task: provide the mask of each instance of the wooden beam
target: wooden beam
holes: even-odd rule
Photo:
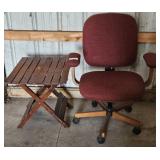
[[[4,39],[7,40],[16,40],[33,41],[35,40],[40,41],[76,41],[74,42],[83,40],[82,39],[82,32],[80,31],[38,31],[20,30],[5,30],[4,33]],[[154,32],[140,32],[138,35],[138,43],[156,43],[156,33]]]
[[[140,32],[138,35],[138,42],[141,43],[156,43],[156,32]]]
[[[65,32],[53,31],[27,31],[29,30],[25,31],[19,30],[20,31],[16,30],[17,31],[13,30],[14,31],[10,30],[6,30],[5,32],[4,30],[4,39],[7,40],[30,40],[28,41],[32,40],[35,41],[33,40],[48,41],[81,41],[82,37],[82,32],[77,32],[75,31],[69,32],[63,31]]]

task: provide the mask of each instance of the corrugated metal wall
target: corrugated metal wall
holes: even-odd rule
[[[89,12],[64,12],[58,13],[54,12],[50,13],[46,12],[35,12],[37,13],[31,12],[6,12],[4,16],[4,22],[5,26],[4,27],[5,29],[26,30],[38,30],[61,31],[82,31],[83,24],[88,17],[97,13]],[[78,52],[82,54],[82,43],[78,42],[60,42],[38,41],[15,41],[5,41],[5,64],[6,74],[9,75],[9,74],[20,59],[21,57],[29,55],[50,54],[67,54],[71,52]],[[144,32],[156,32],[156,12],[125,12],[125,14],[129,14],[133,16],[136,20],[139,26],[139,31]],[[136,64],[135,63],[132,67],[122,68],[128,70],[132,70],[142,75],[145,81],[147,77],[147,68],[143,60],[143,54],[146,52],[151,51],[155,52],[156,48],[155,44],[139,44],[138,51],[138,56]],[[103,70],[103,68],[97,68],[89,67],[84,61],[82,55],[81,64],[77,69],[76,74],[78,78],[84,73],[93,70]],[[73,83],[72,83],[70,77],[67,86],[70,87],[74,87]]]

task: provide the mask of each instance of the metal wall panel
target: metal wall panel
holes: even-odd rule
[[[32,17],[32,13],[28,12],[13,12],[9,13],[5,13],[7,14],[9,19],[10,19],[10,22],[9,29],[24,30],[22,29],[31,30],[33,29],[33,25],[32,21],[33,21]]]
[[[139,20],[139,31],[146,32],[155,32],[156,30],[156,14],[155,12],[151,12],[143,13],[145,12],[140,12],[139,15],[138,19],[139,18],[138,22]]]
[[[4,16],[4,29],[8,29],[8,24],[7,17],[7,13],[5,11]]]
[[[58,22],[57,13],[55,12],[45,12],[47,13],[43,12],[39,12],[35,13],[37,25],[37,29],[40,30],[45,30],[56,31],[58,28]]]
[[[13,53],[13,50],[11,46],[11,42],[9,41],[5,41],[4,44],[4,60],[5,66],[6,76],[8,76],[13,69],[15,65],[14,61],[14,57],[12,56],[15,56],[11,53]]]
[[[76,13],[72,12],[62,12],[61,15],[61,29],[65,31],[70,31],[68,30],[73,31],[82,31],[83,21],[83,13],[81,12],[74,12]]]

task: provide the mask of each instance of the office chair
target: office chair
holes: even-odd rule
[[[69,58],[68,64],[72,69],[73,79],[75,83],[79,83],[80,91],[83,97],[87,99],[92,101],[92,106],[95,107],[99,104],[99,106],[103,109],[102,111],[86,112],[76,113],[73,120],[75,124],[79,123],[80,118],[95,117],[105,117],[106,121],[97,138],[98,143],[104,143],[107,132],[107,128],[110,118],[121,121],[133,126],[133,133],[138,135],[141,131],[142,122],[129,117],[119,112],[124,108],[127,112],[131,112],[132,108],[131,106],[135,101],[140,100],[144,93],[145,88],[145,84],[141,76],[136,73],[129,71],[116,71],[115,67],[122,67],[132,65],[136,61],[137,51],[137,40],[138,30],[136,22],[134,18],[128,15],[115,13],[105,13],[91,16],[84,24],[83,33],[83,52],[85,60],[90,66],[104,67],[106,69],[103,71],[94,71],[83,74],[80,79],[80,83],[75,77],[75,67],[79,65],[80,61],[80,54],[76,53],[70,53]],[[155,58],[153,53],[149,53],[144,57],[146,62],[149,67],[155,68]],[[127,102],[124,106],[117,107],[115,108],[113,104],[117,102]],[[149,77],[153,76],[153,72],[152,72]]]

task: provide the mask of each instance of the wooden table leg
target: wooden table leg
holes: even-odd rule
[[[40,96],[45,89],[44,85],[43,87],[40,88],[36,93],[37,96]],[[29,106],[31,110],[31,108],[33,104],[34,102],[35,104],[35,99],[31,99],[26,107],[28,108]]]
[[[21,128],[25,125],[23,124],[28,115],[31,110],[33,106],[36,101],[35,99],[31,99],[27,105],[26,108],[27,106],[27,108],[22,118],[21,122],[18,126],[18,128]],[[45,89],[45,87],[41,87],[37,92],[37,94],[36,92],[37,96],[40,96],[41,94]]]
[[[27,109],[19,125],[18,124],[18,128],[22,128],[25,124],[32,116],[39,108],[44,102],[48,97],[52,91],[53,89],[53,87],[49,88],[49,90],[46,86],[43,92],[41,94],[39,98],[38,95],[35,94],[30,88],[25,85],[21,85],[22,88],[34,98],[35,98],[35,102],[36,101],[33,105],[33,103],[29,105],[28,105]],[[27,110],[29,110],[28,108],[30,108],[30,111]],[[46,90],[47,88],[47,92]]]
[[[65,127],[69,127],[69,124],[65,121],[61,119],[57,116],[55,112],[52,108],[45,104],[44,106],[45,110],[49,113],[59,122]]]
[[[63,121],[58,117],[53,109],[45,102],[43,102],[42,105],[44,108],[44,110],[45,108],[47,112],[48,112],[57,119],[60,123],[64,124],[65,125],[63,126],[68,126],[63,123],[65,122]],[[38,101],[40,100],[39,96],[34,93],[31,89],[24,85],[22,87],[27,93],[31,95],[32,98]],[[47,88],[49,87],[45,87],[43,88]],[[53,87],[52,91],[54,89]]]
[[[53,93],[57,98],[60,97],[62,94],[65,97],[61,92],[59,93],[56,89],[53,90]],[[68,102],[68,100],[67,100],[67,106],[69,109],[72,109],[74,107]],[[67,99],[67,98],[66,98]]]
[[[61,118],[59,117],[58,116],[55,112],[45,101],[47,99],[51,92],[53,92],[54,88],[55,87],[49,87],[45,86],[40,89],[37,93],[34,93],[30,88],[25,85],[21,85],[22,88],[33,98],[29,103],[27,106],[26,112],[25,113],[19,125],[18,124],[18,128],[22,128],[25,124],[39,108],[41,106],[43,106],[46,111],[56,118],[56,120],[60,122],[64,127],[69,127],[69,124]]]

